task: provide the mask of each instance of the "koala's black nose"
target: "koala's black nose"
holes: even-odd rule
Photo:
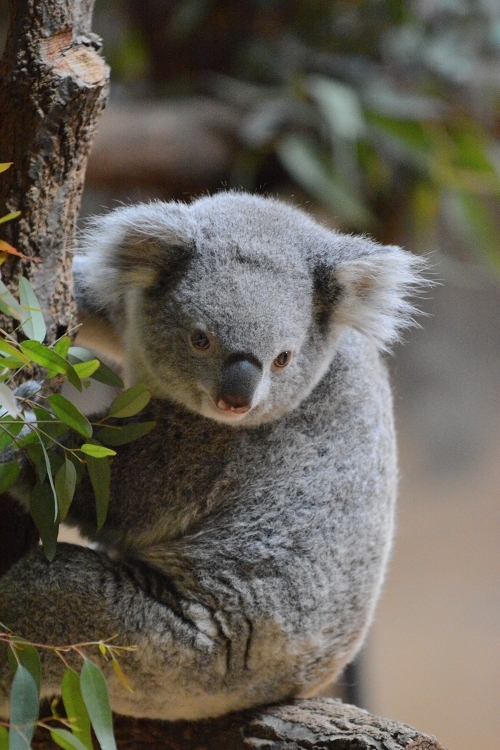
[[[237,410],[242,413],[250,408],[253,396],[262,376],[262,365],[254,358],[247,355],[234,355],[224,365],[221,373],[220,388],[218,393],[217,402],[219,408]]]

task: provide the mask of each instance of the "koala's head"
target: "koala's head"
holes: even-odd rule
[[[418,282],[422,261],[394,246],[383,247],[365,238],[342,235],[324,228],[304,213],[278,201],[233,192],[200,199],[189,205],[157,202],[123,208],[96,219],[85,234],[73,267],[78,306],[107,317],[123,340],[132,381],[146,381],[156,395],[179,402],[195,412],[224,423],[253,426],[278,417],[296,407],[313,389],[331,363],[342,328],[350,325],[375,340],[382,350],[398,339],[398,329],[411,323],[412,308],[405,297]]]

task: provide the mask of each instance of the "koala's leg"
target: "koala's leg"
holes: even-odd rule
[[[137,651],[123,654],[119,660],[134,692],[129,694],[116,678],[109,664],[103,661],[96,647],[84,648],[85,654],[101,666],[107,677],[114,711],[139,716],[162,718],[197,718],[224,713],[248,703],[248,685],[242,685],[239,678],[228,677],[228,638],[215,624],[211,613],[188,594],[180,595],[174,582],[146,568],[127,566],[91,549],[61,543],[53,561],[49,564],[40,549],[20,560],[0,582],[0,620],[16,634],[34,643],[57,645],[80,644],[116,636],[114,644],[137,646]],[[64,666],[60,659],[48,651],[41,651],[43,674],[43,695],[53,695],[59,691]],[[4,648],[0,652],[0,714],[6,715],[9,688],[12,677]],[[80,657],[69,661],[78,669]]]
[[[39,535],[30,514],[20,506],[18,502],[7,494],[0,494],[0,577],[4,575],[11,567],[17,561],[37,545],[39,539]]]

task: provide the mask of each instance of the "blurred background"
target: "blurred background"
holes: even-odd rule
[[[421,300],[421,329],[410,332],[391,358],[400,448],[401,476],[397,534],[392,562],[372,633],[356,668],[345,676],[343,692],[371,711],[406,722],[435,735],[449,750],[497,750],[500,728],[500,1],[484,0],[96,0],[94,29],[103,39],[104,53],[112,68],[112,92],[90,160],[82,215],[102,211],[122,202],[153,198],[190,200],[199,194],[234,187],[282,197],[314,213],[320,220],[343,231],[368,233],[382,242],[397,243],[429,257],[433,273],[442,283]],[[0,43],[6,31],[6,0],[0,0]]]

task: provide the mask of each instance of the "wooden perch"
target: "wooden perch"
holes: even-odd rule
[[[119,750],[326,750],[444,750],[434,737],[425,735],[402,723],[380,718],[354,706],[344,704],[337,700],[325,698],[310,698],[268,708],[236,713],[214,720],[195,722],[167,722],[115,717],[115,733]],[[34,750],[52,750],[56,747],[47,737],[47,731],[40,730],[33,745]]]

